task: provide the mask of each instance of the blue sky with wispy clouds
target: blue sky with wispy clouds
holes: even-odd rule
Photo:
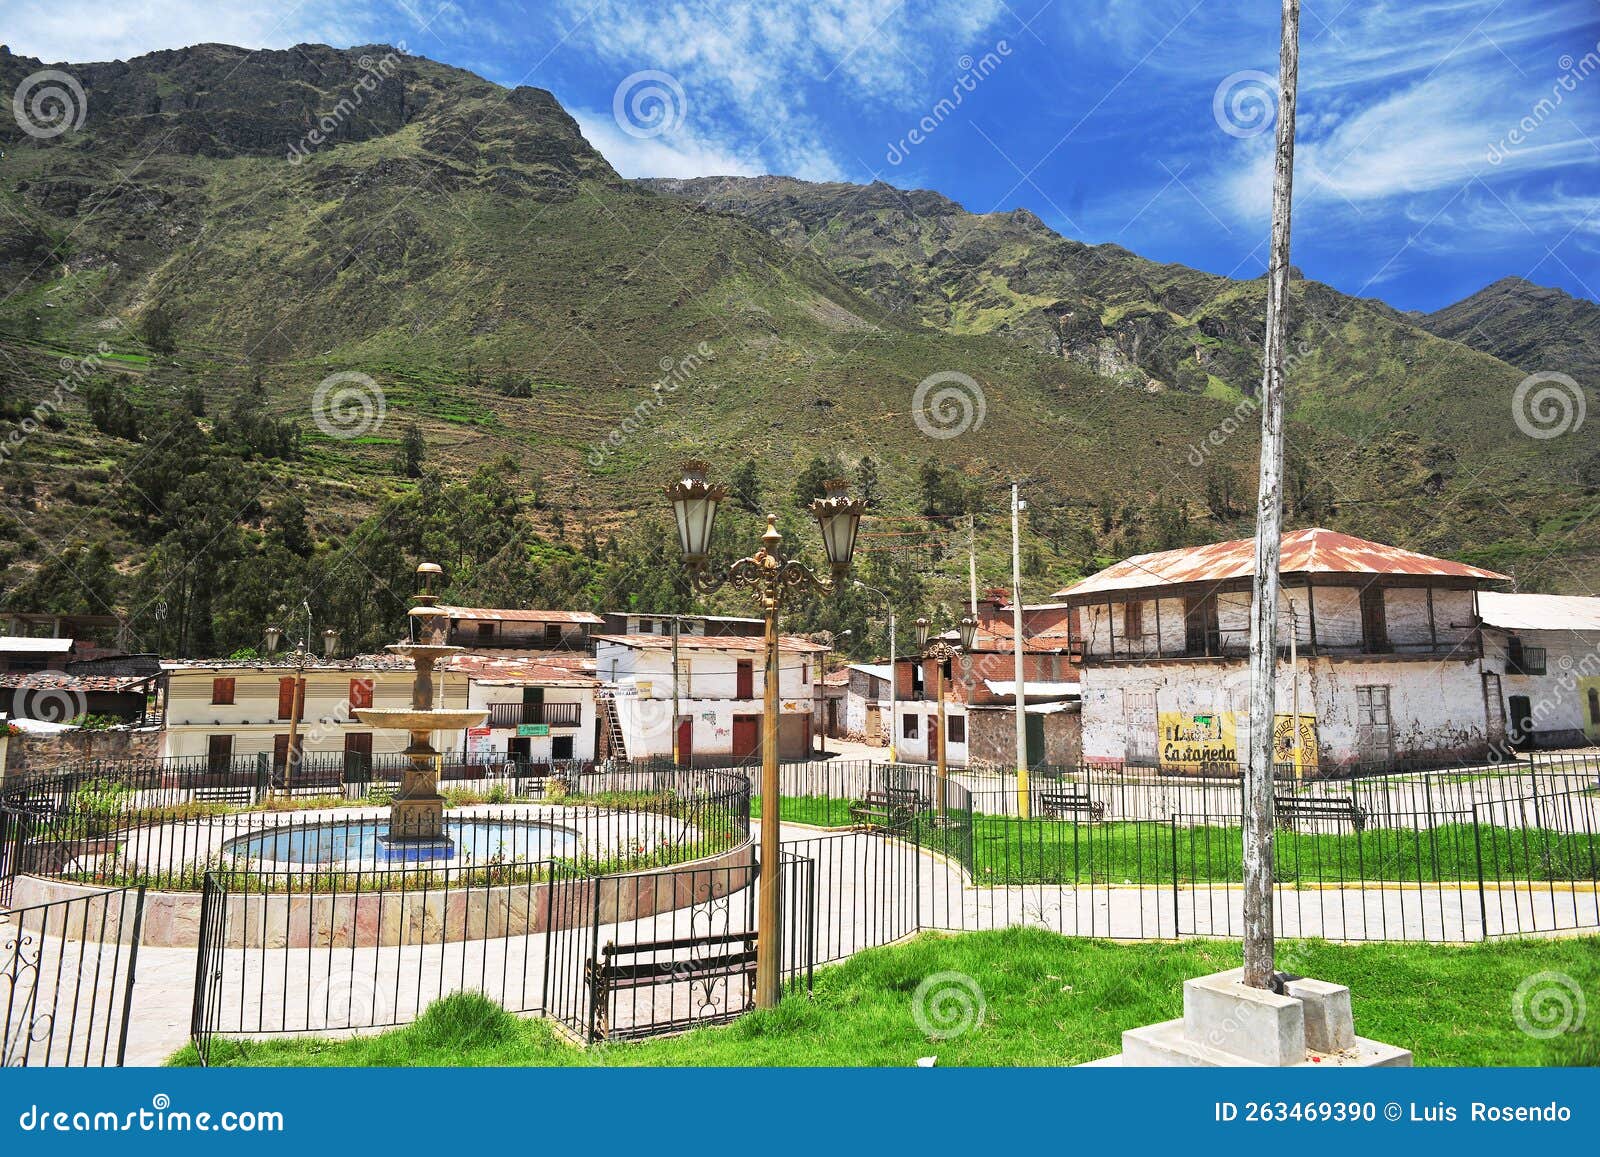
[[[274,48],[312,39],[342,46],[383,40],[503,82],[549,88],[578,119],[588,137],[626,176],[780,172],[803,177],[935,188],[977,212],[1027,207],[1066,235],[1234,276],[1255,276],[1265,264],[1279,5],[1271,0],[664,0],[126,0],[118,6],[79,0],[11,0],[1,35],[16,51],[54,61],[100,60],[207,40]],[[1303,13],[1294,259],[1311,277],[1406,308],[1435,309],[1509,274],[1594,299],[1600,291],[1600,3],[1595,0],[1306,0]]]

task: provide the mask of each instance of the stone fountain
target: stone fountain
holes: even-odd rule
[[[446,613],[440,609],[431,585],[443,572],[437,564],[425,562],[417,567],[421,590],[409,612],[413,623],[412,637],[419,641],[389,645],[388,649],[412,660],[415,671],[411,708],[359,708],[354,713],[363,722],[377,729],[409,731],[410,743],[403,751],[411,765],[404,770],[400,789],[392,799],[388,831],[377,836],[378,851],[381,858],[406,861],[428,861],[453,858],[455,848],[443,822],[444,800],[438,791],[439,753],[429,742],[435,731],[455,731],[483,724],[488,710],[451,710],[434,707],[434,668],[440,659],[466,649],[445,644],[448,628]]]

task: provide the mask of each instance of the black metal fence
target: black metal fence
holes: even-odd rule
[[[209,870],[252,871],[290,891],[329,886],[328,876],[382,879],[383,858],[378,843],[387,813],[375,809],[384,799],[363,782],[360,794],[322,795],[297,800],[279,796],[235,802],[206,796],[199,784],[167,769],[105,766],[25,779],[0,796],[5,872],[52,877],[103,886],[146,885],[164,890],[198,890]],[[579,771],[540,781],[537,808],[509,789],[468,792],[446,787],[446,830],[456,844],[454,867],[501,870],[507,864],[568,858],[587,874],[635,870],[698,859],[736,845],[749,835],[750,807],[748,782],[737,773],[628,766]]]
[[[0,1066],[119,1066],[124,1059],[144,903],[144,889],[124,888],[0,913]]]

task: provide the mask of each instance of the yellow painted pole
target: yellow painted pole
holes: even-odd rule
[[[764,594],[766,670],[764,688],[762,763],[762,814],[760,840],[758,934],[757,948],[756,1003],[758,1008],[775,1008],[780,1002],[781,914],[778,874],[780,850],[779,707],[780,655],[778,629],[778,595],[774,590]]]

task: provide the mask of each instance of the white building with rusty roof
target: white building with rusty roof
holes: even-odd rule
[[[1485,587],[1507,580],[1496,572],[1319,528],[1286,533],[1282,548],[1281,662],[1276,696],[1281,759],[1298,758],[1309,774],[1456,763],[1484,758],[1506,742],[1501,668],[1485,660],[1478,601]],[[1248,646],[1254,542],[1238,540],[1128,558],[1056,594],[1071,607],[1081,672],[1083,757],[1087,761],[1157,767],[1178,773],[1231,769],[1248,745]]]

